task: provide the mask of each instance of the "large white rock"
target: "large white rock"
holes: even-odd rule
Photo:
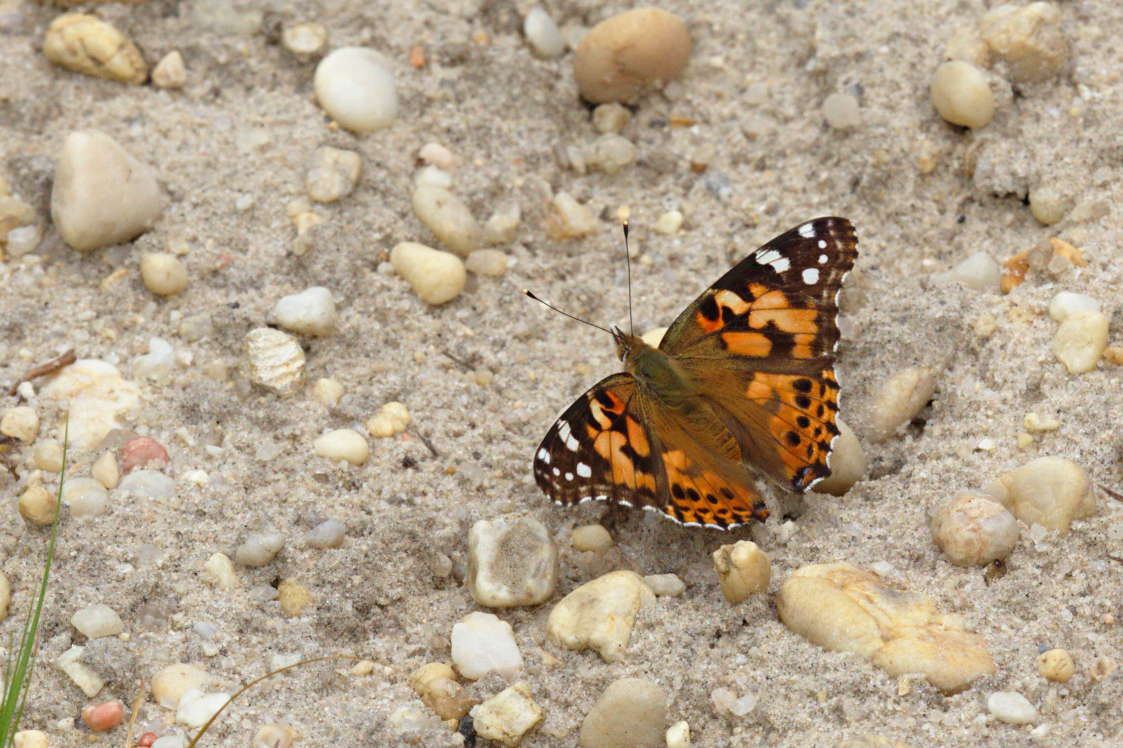
[[[488,607],[508,607],[538,604],[548,599],[553,593],[557,578],[557,550],[546,528],[539,522],[531,518],[511,519],[502,518],[491,521],[485,520],[477,521],[470,530],[468,540],[469,587],[475,602]]]
[[[122,426],[121,419],[132,415],[140,407],[139,390],[135,384],[122,378],[116,367],[100,360],[81,359],[64,369],[42,389],[41,393],[44,398],[67,402],[69,417],[69,438],[72,445],[83,449],[95,446],[112,430]]]
[[[314,78],[314,88],[317,100],[327,113],[343,127],[359,133],[366,133],[387,127],[398,117],[398,100],[394,76],[383,57],[373,49],[362,47],[344,47],[330,53],[318,64]]]
[[[509,624],[490,613],[472,612],[454,625],[451,636],[451,656],[454,664],[462,676],[471,680],[478,680],[493,671],[510,680],[523,668],[523,659]]]

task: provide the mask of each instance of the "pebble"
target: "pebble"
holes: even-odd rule
[[[639,610],[654,603],[655,595],[636,572],[620,570],[608,573],[576,588],[558,603],[550,613],[547,624],[548,635],[556,642],[571,650],[595,649],[605,662],[616,662],[623,658]]]
[[[497,673],[510,682],[523,667],[523,658],[516,642],[510,625],[492,613],[471,612],[452,627],[451,638],[451,657],[458,673],[470,680],[477,680],[492,672]]]
[[[1060,10],[1055,4],[1048,2],[1034,2],[1024,6],[1009,4],[998,5],[983,15],[979,22],[980,36],[996,57],[1005,61],[1014,82],[1024,83],[1044,81],[1065,70],[1069,54],[1068,45],[1060,26]]]
[[[330,378],[320,378],[315,381],[312,389],[314,397],[323,404],[333,407],[338,404],[344,393],[343,385],[337,380]]]
[[[935,542],[952,563],[961,566],[983,566],[997,559],[1005,559],[1013,549],[1019,538],[1020,531],[1015,517],[1000,504],[983,496],[965,494],[954,498],[940,506],[930,519],[930,528]]]
[[[588,235],[596,231],[597,227],[596,217],[588,206],[579,203],[569,194],[565,192],[558,192],[551,201],[551,210],[546,219],[546,231],[553,238],[575,238]]]
[[[690,55],[692,43],[686,26],[678,16],[659,9],[647,7],[630,10],[613,16],[599,23],[587,32],[577,47],[574,59],[574,73],[579,92],[584,99],[594,103],[615,101],[632,103],[649,88],[657,87],[677,77],[684,69]]]
[[[824,117],[831,128],[843,130],[857,128],[861,123],[861,118],[858,100],[851,94],[837,92],[827,96],[823,103],[822,108]]]
[[[147,66],[140,52],[132,41],[114,26],[91,15],[76,13],[67,13],[55,18],[47,29],[43,45],[44,55],[53,63],[74,72],[130,84],[143,84],[147,76]]]
[[[613,546],[613,539],[609,531],[600,524],[591,524],[574,528],[571,533],[570,540],[572,547],[576,550],[584,552],[592,552],[601,553]]]
[[[394,76],[384,58],[375,50],[363,47],[344,47],[333,51],[323,58],[318,65],[314,77],[314,89],[317,100],[329,116],[345,128],[361,134],[368,133],[388,127],[397,119],[399,105]]]
[[[550,599],[557,585],[557,550],[545,526],[536,519],[524,517],[517,519],[478,520],[470,529],[468,537],[468,586],[473,599],[480,605],[493,608],[535,605]]]
[[[482,229],[465,204],[455,195],[447,189],[429,184],[423,184],[416,187],[412,196],[412,207],[418,218],[428,227],[441,243],[461,256],[466,256],[481,246],[482,238]]]
[[[643,581],[652,591],[656,595],[660,597],[668,596],[675,597],[680,596],[685,590],[685,583],[675,574],[671,573],[661,574],[647,575],[643,577]]]
[[[413,242],[401,242],[391,250],[390,262],[397,274],[407,281],[413,290],[423,302],[433,305],[443,304],[457,297],[464,288],[467,275],[463,261],[456,255]]]
[[[96,359],[81,359],[65,368],[43,387],[40,394],[47,399],[66,402],[69,418],[69,437],[73,448],[88,449],[100,442],[110,431],[123,426],[119,419],[135,412],[140,406],[139,390],[135,384],[122,378],[117,368],[110,364]]]
[[[447,664],[434,662],[424,665],[413,673],[409,678],[410,685],[425,704],[443,720],[460,720],[477,702],[467,695],[462,686],[457,682],[455,670]]]
[[[641,339],[648,345],[655,348],[659,346],[668,329],[665,327],[656,327],[645,332],[641,335]]]
[[[840,496],[848,492],[853,485],[865,475],[868,465],[868,460],[855,433],[841,418],[836,416],[835,422],[840,432],[833,442],[829,459],[830,475],[814,485],[814,491]]]
[[[691,748],[691,735],[688,723],[685,721],[679,721],[670,726],[665,733],[666,748]]]
[[[1101,307],[1099,301],[1085,294],[1066,291],[1061,291],[1054,296],[1049,305],[1048,309],[1050,317],[1057,322],[1062,322],[1073,314],[1087,312],[1101,312]]]
[[[72,646],[60,655],[55,662],[55,666],[70,678],[73,683],[89,698],[93,698],[106,683],[93,669],[80,661],[86,647]]]
[[[455,155],[451,150],[437,142],[428,142],[421,147],[418,152],[418,158],[427,164],[447,172],[456,165],[457,160]]]
[[[151,379],[166,383],[175,367],[176,360],[173,348],[167,341],[157,337],[151,337],[149,341],[148,353],[135,357],[132,362],[132,372],[134,376],[143,379]]]
[[[26,443],[34,442],[39,432],[40,422],[38,414],[33,407],[24,405],[7,409],[0,419],[0,434],[17,439]]]
[[[930,94],[932,103],[941,117],[949,123],[976,129],[982,128],[992,121],[995,111],[994,96],[990,88],[985,71],[968,62],[960,60],[953,60],[939,64],[930,84]]]
[[[333,519],[327,519],[312,528],[305,537],[305,542],[311,547],[323,550],[324,549],[337,548],[342,546],[346,532],[346,526],[340,521]]]
[[[10,232],[19,227],[29,226],[35,222],[37,218],[36,210],[30,205],[17,197],[7,195],[4,191],[5,185],[0,185],[0,235],[6,235],[10,237]]]
[[[6,236],[6,246],[7,254],[14,258],[21,257],[34,251],[39,247],[43,236],[42,228],[37,225],[28,225],[11,229]]]
[[[185,265],[176,257],[169,253],[155,252],[143,254],[140,263],[140,273],[145,286],[151,292],[161,296],[172,296],[180,293],[187,287],[188,277]]]
[[[39,439],[34,444],[32,450],[32,462],[35,468],[44,471],[57,473],[61,471],[63,458],[63,451],[62,446],[56,439]]]
[[[1096,500],[1085,471],[1077,464],[1066,458],[1046,456],[1034,460],[1001,476],[987,489],[1018,518],[1027,523],[1036,523],[1047,529],[1067,533],[1073,520],[1089,517],[1096,512]]]
[[[160,443],[149,437],[135,437],[126,441],[119,450],[120,462],[120,468],[123,473],[127,474],[138,468],[149,467],[155,469],[161,469],[167,466],[170,460],[168,453]]]
[[[652,227],[658,234],[671,235],[678,233],[682,226],[684,221],[684,216],[679,210],[671,210],[660,215]]]
[[[1046,184],[1031,188],[1028,195],[1031,214],[1043,225],[1053,225],[1059,223],[1073,207],[1072,199],[1052,185]]]
[[[1038,710],[1021,694],[1011,691],[999,691],[989,695],[987,699],[987,708],[991,715],[1003,722],[1020,725],[1035,723],[1039,718]]]
[[[251,330],[245,337],[245,345],[249,367],[249,376],[251,381],[280,395],[292,394],[298,389],[302,381],[305,362],[304,352],[299,343],[295,338],[279,330],[267,327],[261,327]]]
[[[314,286],[295,294],[284,296],[273,307],[272,313],[278,324],[291,332],[312,336],[330,336],[335,330],[337,318],[335,304],[330,290],[321,286]]]
[[[664,747],[667,703],[667,694],[657,683],[643,678],[627,677],[613,681],[606,689],[583,720],[580,731],[579,744],[582,748],[660,748]]]
[[[157,63],[152,72],[152,82],[156,87],[164,89],[178,89],[186,86],[187,78],[185,65],[181,53],[176,49],[167,54]]]
[[[521,218],[521,211],[518,204],[513,202],[501,206],[490,216],[483,228],[483,242],[489,245],[507,244],[514,241]]]
[[[84,707],[81,712],[81,719],[92,732],[102,732],[107,731],[121,724],[124,719],[124,707],[121,701],[113,701]]]
[[[251,533],[235,550],[234,560],[240,565],[252,568],[260,568],[273,561],[285,545],[285,537],[281,532],[272,530],[263,532]]]
[[[239,584],[233,562],[229,557],[222,553],[216,552],[211,555],[204,564],[204,570],[209,580],[221,589],[228,590],[234,589]]]
[[[465,262],[466,269],[478,275],[496,277],[501,276],[507,271],[507,256],[499,250],[487,248],[473,251],[468,256]]]
[[[28,487],[20,496],[18,503],[18,510],[21,517],[24,521],[40,526],[45,526],[53,523],[57,512],[56,496],[40,484],[36,483]]]
[[[488,740],[498,741],[509,748],[517,747],[524,737],[544,719],[544,713],[534,700],[528,686],[522,682],[517,682],[498,694],[473,707],[469,713],[472,718],[476,734]]]
[[[92,130],[71,132],[66,138],[56,163],[51,198],[51,214],[53,223],[66,244],[79,251],[88,251],[128,241],[152,227],[164,209],[164,198],[153,168],[137,160],[107,134]]]
[[[1037,659],[1038,673],[1048,681],[1063,683],[1068,682],[1075,673],[1075,664],[1069,652],[1063,649],[1054,648],[1040,654]]]
[[[828,650],[858,654],[894,676],[920,672],[934,686],[945,692],[960,692],[977,678],[994,672],[994,665],[981,637],[964,629],[956,616],[940,614],[929,599],[902,589],[888,587],[878,575],[844,562],[805,566],[793,572],[781,586],[777,599],[778,616],[789,629]]]
[[[261,726],[256,732],[250,744],[250,748],[294,748],[299,735],[295,729],[287,725],[274,723]]]
[[[329,431],[316,438],[313,443],[313,449],[315,454],[335,462],[344,461],[356,466],[363,465],[369,457],[370,451],[368,442],[358,431],[348,428],[342,428]]]
[[[405,431],[411,421],[410,413],[404,404],[396,401],[391,401],[381,406],[378,412],[367,421],[366,427],[370,435],[375,438],[387,438],[395,436]]]
[[[124,477],[118,485],[117,490],[121,495],[133,495],[155,500],[168,499],[175,495],[176,484],[174,479],[158,471],[143,469],[136,469]]]
[[[970,288],[981,291],[994,290],[998,288],[1002,277],[1001,266],[987,253],[981,251],[973,254],[959,263],[946,273],[942,273],[937,277],[960,282]]]
[[[1056,430],[1060,428],[1061,422],[1056,416],[1049,414],[1040,415],[1035,412],[1031,411],[1026,413],[1023,419],[1023,426],[1027,431],[1036,432],[1048,432]]]
[[[48,735],[44,732],[37,730],[22,730],[15,733],[13,737],[13,744],[14,748],[49,748],[49,744]]]
[[[208,722],[230,699],[230,695],[225,693],[216,693],[208,694],[196,689],[192,689],[183,694],[176,710],[175,721],[190,728],[199,728]]]
[[[310,199],[322,203],[334,202],[352,193],[360,177],[362,163],[360,155],[354,151],[324,146],[316,150],[305,180],[305,187]]]
[[[592,123],[595,130],[605,134],[621,132],[631,120],[631,113],[627,108],[615,102],[598,105],[593,111],[592,118]]]
[[[83,518],[104,515],[109,509],[109,495],[105,488],[98,482],[92,478],[76,477],[67,479],[62,491],[62,500],[69,507],[71,516],[77,518]]]
[[[632,142],[623,136],[611,133],[602,135],[596,139],[586,151],[585,156],[586,167],[591,170],[600,170],[608,174],[616,173],[633,163],[636,159],[636,148]]]
[[[895,374],[882,384],[875,398],[872,416],[873,435],[875,440],[883,441],[891,437],[899,428],[907,423],[923,409],[932,397],[936,387],[936,376],[934,371],[925,367],[911,367]]]
[[[1063,364],[1070,374],[1076,375],[1093,371],[1107,346],[1109,326],[1109,318],[1100,311],[1077,311],[1069,314],[1059,326],[1051,344],[1051,350],[1059,361]]]
[[[565,44],[558,27],[553,19],[546,10],[539,6],[534,6],[526,15],[523,25],[523,31],[534,53],[540,57],[549,59],[561,56],[565,50]]]
[[[294,578],[286,578],[279,583],[277,589],[277,597],[278,603],[284,617],[289,618],[299,617],[314,601],[311,593],[307,587]]]
[[[116,636],[124,631],[124,625],[118,614],[108,606],[101,603],[77,610],[70,619],[73,626],[83,635],[90,639],[111,636]]]
[[[453,183],[452,176],[446,171],[434,165],[427,165],[417,170],[414,175],[413,179],[414,187],[417,188],[424,186],[438,187],[446,190],[450,189]]]
[[[712,553],[712,558],[722,591],[728,602],[734,604],[742,602],[752,595],[762,593],[767,590],[770,579],[770,558],[752,541],[739,541],[730,545],[723,545]]]
[[[281,35],[281,42],[284,47],[301,61],[307,61],[321,54],[326,47],[329,36],[328,29],[318,22],[307,22],[294,24],[283,29]]]

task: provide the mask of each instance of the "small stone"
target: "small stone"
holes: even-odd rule
[[[91,15],[76,13],[67,13],[56,18],[49,26],[44,40],[43,51],[48,60],[62,67],[75,72],[125,83],[142,84],[147,76],[147,65],[134,43],[114,26]]]
[[[281,32],[281,44],[301,61],[307,61],[321,54],[327,45],[329,34],[327,29],[322,24],[315,22],[304,22],[285,27]]]
[[[136,385],[122,378],[117,368],[105,362],[92,359],[80,359],[56,375],[40,392],[45,399],[64,401],[69,417],[69,435],[72,447],[88,449],[100,442],[110,431],[123,426],[119,419],[133,414],[140,406],[139,390]]]
[[[176,711],[175,721],[190,728],[200,728],[210,720],[230,699],[230,695],[225,693],[206,694],[198,690],[189,690],[183,694]]]
[[[135,357],[132,362],[132,369],[134,376],[144,379],[150,379],[165,382],[169,380],[176,363],[175,353],[170,343],[160,338],[152,337],[149,341],[148,353]]]
[[[652,681],[642,678],[621,678],[610,684],[583,720],[578,744],[583,748],[663,748],[665,733],[667,695],[659,685]]]
[[[457,161],[455,154],[445,146],[435,142],[430,142],[423,145],[418,152],[418,158],[427,164],[433,166],[446,172],[454,167]]]
[[[814,485],[814,491],[840,496],[848,492],[853,485],[865,475],[868,464],[868,460],[855,433],[840,417],[836,416],[835,423],[840,433],[834,438],[829,459],[830,475]]]
[[[10,236],[10,232],[16,228],[28,226],[36,221],[37,215],[35,209],[30,205],[16,197],[5,194],[0,194],[0,236]]]
[[[262,567],[273,561],[285,544],[285,538],[282,533],[275,531],[252,533],[236,549],[234,559],[240,565],[252,568]]]
[[[1101,312],[1101,307],[1099,301],[1084,294],[1065,291],[1061,291],[1054,296],[1049,305],[1048,311],[1051,318],[1058,322],[1062,322],[1074,314],[1089,312]]]
[[[642,340],[647,344],[655,348],[658,348],[668,329],[665,327],[658,327],[647,331],[641,336]]]
[[[163,668],[152,678],[151,687],[153,697],[159,705],[167,709],[176,709],[183,695],[188,691],[202,689],[208,681],[209,677],[205,670],[187,663],[176,663]]]
[[[1040,415],[1031,411],[1026,414],[1023,419],[1023,426],[1027,431],[1036,432],[1045,432],[1054,431],[1060,428],[1061,422],[1056,416],[1049,414]]]
[[[550,613],[547,625],[548,636],[564,647],[575,650],[591,648],[597,651],[605,662],[616,662],[623,658],[639,609],[654,603],[655,595],[635,572],[621,570],[609,573],[580,586],[560,601]]]
[[[684,216],[679,210],[672,210],[661,214],[654,224],[653,229],[658,233],[665,235],[672,235],[678,233],[682,226],[684,221]]]
[[[1061,324],[1056,332],[1051,345],[1052,350],[1057,359],[1065,366],[1069,373],[1074,375],[1093,371],[1099,359],[1107,346],[1109,325],[1109,319],[1103,313],[1096,311],[1084,311],[1070,313]]]
[[[845,93],[832,93],[824,101],[822,108],[824,117],[831,128],[840,130],[856,128],[861,124],[861,118],[858,100],[852,95]]]
[[[523,31],[531,47],[537,56],[548,59],[558,57],[564,53],[565,45],[557,25],[548,12],[539,6],[534,6],[527,14],[524,20]]]
[[[931,81],[930,94],[933,105],[944,120],[952,124],[978,129],[988,125],[993,118],[995,110],[994,96],[989,86],[986,73],[970,63],[958,59],[940,64]]]
[[[43,232],[41,227],[37,225],[29,225],[13,228],[6,233],[6,246],[7,254],[15,259],[35,251],[39,246],[43,237]]]
[[[161,469],[167,466],[170,460],[167,450],[157,441],[149,437],[134,437],[123,444],[119,451],[121,471],[127,474],[138,468],[147,468]]]
[[[580,551],[602,553],[613,545],[613,539],[608,530],[599,524],[591,524],[577,527],[572,530],[570,541],[574,549]]]
[[[1013,549],[1019,538],[1019,528],[1014,516],[1001,505],[988,498],[968,494],[959,496],[942,505],[931,517],[930,528],[935,542],[953,563],[960,566],[983,566],[999,559],[1005,559]]]
[[[173,50],[164,56],[157,64],[152,72],[152,82],[156,87],[166,89],[178,89],[186,86],[187,78],[185,66],[181,53],[177,50]]]
[[[416,670],[410,677],[410,685],[426,705],[431,709],[443,720],[458,720],[466,714],[477,701],[468,696],[456,679],[456,672],[446,663],[429,663]]]
[[[317,400],[326,405],[333,407],[338,404],[344,393],[344,389],[342,384],[336,380],[331,378],[319,378],[313,385],[313,395]]]
[[[354,429],[344,428],[326,432],[313,441],[313,451],[319,456],[324,457],[334,462],[345,461],[356,466],[364,464],[367,460],[370,453],[369,446],[365,438]]]
[[[685,590],[685,584],[678,576],[672,573],[662,574],[647,575],[643,577],[644,582],[657,596],[662,597],[668,596],[675,597],[680,596]]]
[[[531,692],[525,683],[517,682],[495,696],[473,707],[469,713],[473,720],[473,724],[476,734],[488,740],[498,741],[509,748],[517,747],[524,736],[542,721],[545,712],[533,701]]]
[[[169,476],[157,471],[144,469],[136,469],[124,477],[120,482],[117,488],[117,493],[124,495],[133,495],[155,500],[168,499],[175,495],[175,480]]]
[[[665,739],[667,748],[691,748],[691,736],[689,726],[686,721],[679,721],[670,726],[665,733]]]
[[[362,163],[359,153],[354,151],[329,147],[317,148],[305,181],[306,190],[310,199],[316,202],[329,203],[351,194],[357,183],[360,176]]]
[[[977,678],[994,672],[994,665],[981,637],[963,629],[957,617],[938,613],[929,599],[906,591],[886,586],[879,576],[846,563],[801,566],[782,584],[777,599],[779,617],[790,629],[817,645],[830,650],[859,654],[894,676],[921,672],[931,684],[945,692],[960,692]]]
[[[40,439],[34,443],[32,451],[32,462],[36,469],[57,473],[61,471],[63,458],[63,452],[62,445],[55,439]]]
[[[1064,683],[1069,681],[1075,672],[1075,665],[1069,652],[1063,649],[1051,649],[1038,656],[1037,661],[1038,671],[1041,676],[1047,680],[1054,682]]]
[[[69,507],[71,515],[76,518],[83,518],[104,515],[109,509],[109,496],[105,488],[98,482],[92,478],[78,477],[67,479],[62,489],[62,500]]]
[[[1066,67],[1069,51],[1067,42],[1060,28],[1060,10],[1055,4],[1048,2],[1034,2],[1024,6],[1005,4],[994,7],[982,16],[979,23],[980,35],[995,56],[1007,62],[1011,76],[1015,82],[1024,83],[1044,81],[1056,75]]]
[[[594,232],[597,228],[596,218],[588,206],[578,203],[572,196],[565,192],[558,192],[551,202],[551,210],[546,220],[546,231],[553,238],[559,239],[585,236]]]
[[[346,532],[346,526],[340,521],[333,519],[327,519],[315,526],[305,537],[305,542],[311,547],[323,550],[342,547]]]
[[[35,525],[42,526],[50,525],[54,522],[57,511],[56,495],[52,493],[40,484],[38,483],[29,486],[21,495],[18,504],[18,510],[21,517],[25,521]]]
[[[614,174],[633,163],[636,158],[636,148],[632,142],[623,136],[611,133],[602,135],[593,142],[586,153],[586,163],[589,170],[600,170],[608,174]]]
[[[440,242],[461,256],[466,256],[480,247],[482,239],[482,230],[466,205],[456,196],[447,189],[431,185],[420,185],[414,191],[412,197],[413,210],[419,219],[430,229]]]
[[[874,403],[872,418],[875,440],[882,441],[892,436],[898,428],[907,423],[923,409],[932,397],[936,387],[936,376],[932,370],[924,367],[911,367],[892,376],[882,384]]]
[[[397,274],[407,281],[417,295],[423,302],[434,305],[443,304],[457,297],[463,289],[466,282],[466,271],[463,261],[454,254],[434,249],[415,242],[402,242],[395,246],[391,253],[390,262]]]
[[[233,561],[223,553],[217,552],[211,555],[204,564],[204,570],[209,580],[221,589],[228,590],[234,589],[238,583]]]
[[[994,717],[1003,722],[1020,725],[1034,723],[1040,718],[1037,709],[1020,693],[1009,691],[1001,691],[990,694],[987,699],[987,709]]]
[[[553,594],[557,581],[557,550],[544,525],[532,518],[522,518],[515,520],[502,518],[494,520],[479,520],[471,528],[468,538],[468,584],[472,597],[478,604],[489,607],[509,607],[535,605],[548,599]]]
[[[592,121],[594,129],[601,133],[619,133],[627,126],[631,118],[631,113],[627,108],[615,102],[598,105],[594,110],[592,116]]]
[[[1054,225],[1064,219],[1073,206],[1072,198],[1063,194],[1056,186],[1045,184],[1030,189],[1028,197],[1030,210],[1033,216],[1043,225]]]
[[[752,541],[739,541],[731,545],[723,545],[712,553],[714,568],[718,575],[721,588],[728,602],[735,604],[742,602],[752,595],[762,593],[767,590],[770,579],[770,561],[767,555]]]
[[[105,452],[96,460],[91,468],[91,476],[107,489],[112,489],[117,486],[120,478],[120,474],[116,458],[111,451]]]
[[[172,296],[182,292],[186,288],[188,281],[187,271],[181,260],[169,253],[158,252],[144,254],[141,259],[140,266],[141,277],[147,289],[153,293],[162,296]]]
[[[88,728],[94,732],[102,732],[107,731],[121,724],[124,719],[124,706],[119,700],[100,704],[87,706],[82,709],[81,718]]]
[[[128,241],[150,228],[163,211],[164,199],[153,169],[135,158],[109,136],[97,131],[76,131],[67,136],[56,164],[51,197],[51,217],[65,243],[78,251],[88,251]]]
[[[298,617],[313,603],[313,598],[309,590],[302,584],[294,578],[288,578],[281,581],[277,586],[278,603],[284,616],[288,618]]]
[[[71,646],[68,650],[61,654],[55,662],[55,666],[70,678],[73,683],[89,698],[93,698],[101,689],[105,682],[93,669],[80,661],[86,647],[76,646]]]
[[[574,59],[574,73],[580,95],[587,100],[596,103],[615,101],[632,103],[649,88],[656,88],[678,76],[686,66],[691,50],[692,43],[686,26],[678,16],[662,10],[648,7],[635,9],[615,15],[599,23],[587,32],[577,47]]]
[[[387,438],[395,436],[405,431],[412,419],[405,405],[396,401],[392,401],[383,405],[376,414],[367,421],[366,427],[370,435],[375,438]]]
[[[469,254],[465,262],[466,269],[478,275],[497,277],[503,275],[507,268],[507,257],[503,252],[493,249],[480,249]]]
[[[71,624],[82,634],[90,639],[109,636],[115,636],[124,632],[124,625],[117,613],[107,605],[98,604],[77,610],[71,617]]]
[[[961,60],[972,64],[980,68],[989,68],[991,63],[989,46],[979,37],[975,24],[957,30],[952,36],[945,47],[944,58],[951,60]]]
[[[494,671],[509,681],[516,676],[523,666],[523,658],[515,641],[511,626],[491,613],[473,612],[466,616],[453,626],[451,636],[451,656],[458,673],[470,680],[477,680]]]
[[[980,251],[975,253],[959,263],[946,273],[940,274],[938,277],[960,282],[970,288],[982,291],[994,290],[999,287],[1002,274],[1000,265],[988,254]]]
[[[521,218],[521,211],[517,203],[509,203],[497,209],[488,219],[483,230],[483,242],[489,245],[507,244],[514,241]]]
[[[304,352],[296,339],[282,331],[266,327],[252,329],[245,337],[245,345],[250,369],[249,376],[252,381],[280,395],[292,394],[298,389],[302,380],[305,361]]]
[[[282,297],[273,308],[272,313],[277,322],[288,331],[311,336],[329,336],[335,331],[336,321],[336,310],[330,289],[319,286],[315,286],[298,293]]]
[[[29,406],[16,406],[5,411],[0,420],[0,434],[17,439],[26,443],[33,442],[37,437],[40,425],[40,419],[35,409]]]
[[[13,737],[13,744],[14,748],[49,748],[48,734],[38,730],[22,730],[15,733]]]
[[[288,725],[278,724],[265,724],[257,730],[250,744],[250,748],[293,748],[296,744],[298,734],[296,730]]]
[[[398,98],[393,74],[383,57],[372,49],[361,47],[343,47],[328,54],[318,64],[314,77],[314,89],[317,100],[327,113],[343,127],[361,134],[368,133],[388,127],[396,120],[398,113]]]
[[[1049,244],[1053,251],[1053,256],[1048,263],[1047,268],[1050,272],[1057,272],[1053,269],[1058,265],[1057,260],[1062,259],[1074,266],[1079,267],[1086,267],[1088,262],[1084,259],[1082,251],[1070,243],[1058,237],[1050,237]]]
[[[1014,470],[1001,475],[992,489],[999,501],[1017,517],[1027,523],[1036,523],[1047,529],[1067,533],[1073,520],[1080,519],[1093,515],[1096,510],[1096,501],[1086,474],[1080,466],[1068,459],[1050,456],[1036,459]]]

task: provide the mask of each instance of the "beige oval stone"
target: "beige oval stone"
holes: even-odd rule
[[[410,685],[426,705],[436,713],[442,720],[461,719],[477,702],[466,694],[462,686],[457,680],[456,674],[452,667],[446,663],[433,662],[424,665],[410,675]]]
[[[429,184],[422,184],[415,189],[412,196],[412,207],[418,218],[430,229],[440,242],[461,256],[466,256],[480,248],[482,241],[482,229],[465,203],[458,197],[445,188]]]
[[[611,17],[594,26],[582,39],[575,52],[574,63],[575,78],[581,96],[590,102],[601,103],[612,101],[633,102],[647,89],[676,78],[685,67],[691,51],[692,43],[686,26],[678,16],[657,8],[646,7],[630,10]]]
[[[551,612],[547,624],[548,635],[564,647],[575,650],[590,648],[596,650],[606,662],[615,662],[623,658],[639,610],[655,601],[655,595],[635,572],[622,570],[612,572],[579,586],[557,604]]]
[[[1045,456],[1034,460],[999,477],[1000,490],[997,497],[1015,516],[1027,523],[1036,523],[1048,529],[1064,533],[1069,531],[1072,521],[1093,515],[1096,510],[1096,500],[1084,469],[1067,458]]]
[[[1094,370],[1100,357],[1107,346],[1109,327],[1109,319],[1100,311],[1079,311],[1071,314],[1062,322],[1054,336],[1051,346],[1053,353],[1071,374],[1080,374]]]
[[[580,748],[663,748],[665,735],[667,695],[658,684],[648,679],[629,677],[612,681],[583,720],[579,738]]]
[[[813,485],[813,491],[842,496],[865,475],[868,465],[868,460],[856,435],[841,417],[836,417],[835,423],[841,433],[834,439],[829,459],[830,475]]]
[[[766,591],[770,580],[770,561],[767,555],[752,541],[739,541],[730,545],[723,545],[712,553],[712,558],[722,591],[728,602],[735,604],[743,601],[753,594],[759,594]]]
[[[390,261],[397,274],[406,280],[421,300],[428,304],[439,305],[450,301],[458,296],[463,289],[467,278],[466,269],[462,260],[454,254],[431,248],[415,242],[401,242],[391,250]]]
[[[114,26],[91,15],[76,13],[69,13],[57,17],[48,28],[43,47],[44,54],[52,62],[71,71],[125,83],[142,84],[147,76],[147,66],[136,45]]]
[[[1067,650],[1054,648],[1043,653],[1037,658],[1038,672],[1046,680],[1063,683],[1068,682],[1075,672],[1075,663]]]
[[[176,709],[182,696],[188,691],[202,689],[209,679],[207,672],[198,667],[187,663],[175,663],[160,670],[152,679],[151,687],[153,696],[158,704],[167,709]]]
[[[1013,515],[1000,504],[985,496],[963,495],[946,502],[933,515],[930,521],[930,529],[936,543],[952,563],[962,566],[983,566],[995,560],[1006,558],[1016,545],[1020,534],[1018,525]]]
[[[554,591],[557,580],[557,549],[545,526],[537,520],[529,517],[515,519],[501,518],[493,520],[479,520],[470,529],[468,539],[468,586],[473,599],[480,605],[490,607],[512,607],[538,604],[550,598]]]
[[[1068,43],[1060,27],[1061,15],[1058,6],[1050,2],[1033,2],[1026,5],[1004,4],[996,6],[983,15],[979,23],[980,35],[995,56],[1006,61],[1013,80],[1020,83],[1045,81],[1065,69],[1069,54]]]
[[[930,87],[930,93],[932,104],[943,119],[950,123],[976,129],[986,126],[993,118],[995,110],[994,97],[988,83],[986,73],[968,62],[953,60],[941,64],[933,76]]]
[[[875,398],[872,413],[872,421],[875,439],[885,440],[894,434],[898,428],[909,422],[927,403],[936,389],[936,377],[933,371],[925,367],[911,367],[895,374],[883,383]]]

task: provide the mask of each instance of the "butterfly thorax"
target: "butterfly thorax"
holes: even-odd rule
[[[632,374],[645,394],[659,401],[666,407],[678,408],[688,404],[696,390],[687,374],[673,359],[664,352],[647,344],[639,337],[614,330],[617,344],[617,352],[624,364],[627,371]]]

